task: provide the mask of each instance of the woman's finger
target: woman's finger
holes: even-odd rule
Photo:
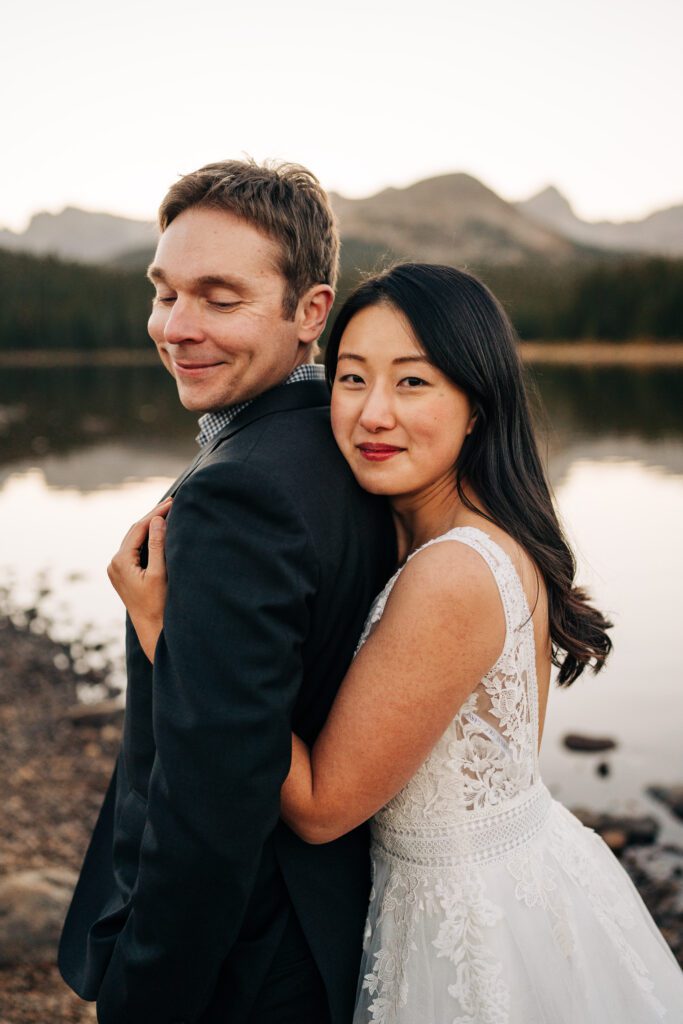
[[[146,532],[152,519],[157,516],[166,516],[170,510],[172,498],[167,498],[156,506],[133,525],[132,530],[144,527]]]
[[[134,556],[133,560],[135,564],[139,565],[139,554],[135,554],[144,542],[147,537],[150,523],[154,517],[159,516],[165,517],[171,509],[172,498],[168,498],[163,501],[141,519],[132,525],[124,537],[119,550],[128,554],[132,551]]]
[[[164,518],[160,516],[156,516],[150,521],[148,540],[148,558],[146,574],[165,579],[166,575],[165,557],[164,548],[166,524]]]
[[[143,517],[143,521],[148,520],[157,515],[165,516],[169,510],[173,500],[172,497],[167,497],[160,502],[148,513]]]

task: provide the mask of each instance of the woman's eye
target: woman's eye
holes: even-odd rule
[[[427,386],[427,382],[419,377],[411,376],[402,379],[399,383],[411,389],[418,388],[422,386]]]
[[[357,374],[351,373],[346,374],[342,375],[337,379],[341,382],[356,385],[360,385],[364,384],[363,378]]]

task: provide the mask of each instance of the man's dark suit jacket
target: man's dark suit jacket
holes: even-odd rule
[[[360,490],[336,447],[329,427],[328,390],[322,382],[298,382],[262,394],[228,426],[178,481],[167,530],[168,601],[153,670],[128,623],[127,646],[128,690],[122,750],[89,847],[62,936],[59,961],[64,978],[84,999],[97,999],[100,1024],[243,1023],[269,968],[293,905],[325,984],[334,1024],[347,1024],[351,1019],[369,887],[368,839],[364,826],[326,846],[305,845],[279,819],[279,791],[290,765],[291,729],[311,745],[322,726],[354,651],[370,603],[391,572],[396,553],[388,506]]]

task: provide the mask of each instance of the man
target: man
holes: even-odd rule
[[[314,177],[302,168],[226,161],[205,167],[172,185],[160,209],[161,237],[149,275],[157,290],[148,329],[187,409],[201,412],[198,458],[174,485],[166,539],[168,594],[164,625],[151,665],[127,623],[128,692],[122,749],[83,867],[60,944],[60,967],[67,982],[85,999],[97,999],[100,1024],[288,1024],[346,1024],[351,1019],[369,886],[367,836],[362,828],[327,846],[306,846],[279,819],[279,790],[289,768],[292,729],[311,744],[322,726],[354,650],[369,604],[388,576],[395,556],[392,526],[384,503],[360,491],[333,442],[329,424],[327,386],[311,359],[331,306],[338,262],[338,239],[327,197]]]

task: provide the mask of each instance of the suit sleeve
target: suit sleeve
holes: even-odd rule
[[[244,464],[216,464],[203,467],[180,489],[169,517],[167,536],[168,597],[163,630],[156,653],[153,682],[153,727],[157,751],[150,782],[137,884],[126,923],[119,936],[97,1000],[100,1024],[163,1024],[196,1021],[210,999],[220,966],[236,939],[256,875],[263,844],[277,825],[281,787],[290,764],[292,710],[302,679],[302,645],[308,633],[310,602],[317,584],[317,561],[305,527],[290,497]]]

